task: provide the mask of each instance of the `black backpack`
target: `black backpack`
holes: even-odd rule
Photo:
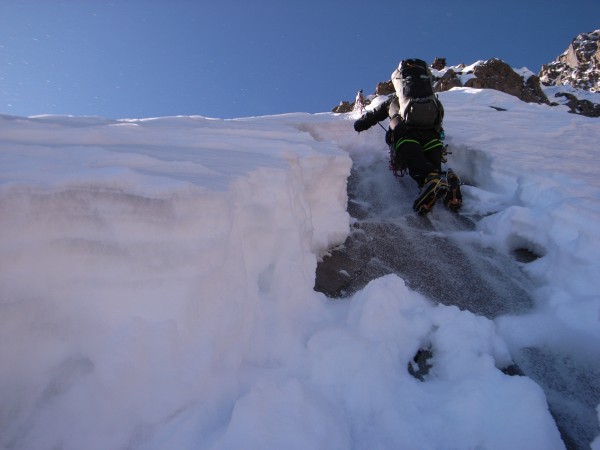
[[[438,99],[433,90],[433,78],[426,62],[419,59],[407,59],[400,62],[398,69],[392,74],[392,80],[399,102],[399,113],[401,117],[407,125],[416,128],[427,128],[440,126],[443,118],[443,109]]]

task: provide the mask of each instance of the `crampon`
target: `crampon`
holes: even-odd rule
[[[458,212],[462,204],[462,195],[460,189],[461,182],[459,177],[450,169],[448,171],[441,174],[434,172],[428,175],[418,197],[413,204],[413,210],[422,216],[430,212],[438,199],[443,199],[443,203],[447,209],[453,212]]]

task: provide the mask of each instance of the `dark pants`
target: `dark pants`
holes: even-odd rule
[[[434,130],[412,130],[394,141],[395,154],[394,163],[395,167],[402,166],[407,168],[411,177],[418,183],[419,187],[422,186],[427,175],[433,172],[441,172],[442,155],[443,145],[439,138],[439,133]]]

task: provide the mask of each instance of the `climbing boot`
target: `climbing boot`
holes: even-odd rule
[[[444,198],[444,204],[450,211],[454,212],[458,212],[462,204],[462,196],[460,188],[461,182],[460,178],[453,171],[449,169],[446,174],[447,189]]]
[[[416,200],[414,201],[413,206],[414,211],[421,215],[427,214],[433,207],[438,197],[439,198],[445,196],[448,190],[448,184],[444,177],[443,179],[438,172],[432,172],[426,177],[423,185],[421,188],[420,193]]]

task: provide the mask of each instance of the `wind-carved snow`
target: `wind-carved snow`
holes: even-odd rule
[[[485,245],[507,251],[517,238],[543,248],[543,257],[524,267],[541,284],[535,314],[491,320],[453,306],[435,305],[393,274],[374,280],[350,299],[333,301],[313,290],[318,257],[343,242],[350,232],[346,186],[352,164],[382,161],[383,141],[380,128],[356,135],[347,116],[301,114],[234,120],[182,117],[119,121],[77,117],[0,118],[0,396],[1,445],[6,448],[304,448],[442,447],[450,441],[461,447],[558,448],[564,447],[541,387],[528,377],[511,377],[501,372],[517,349],[557,337],[570,337],[565,346],[596,354],[598,337],[592,312],[598,313],[596,259],[590,259],[599,242],[591,227],[598,216],[598,185],[588,167],[599,132],[587,119],[470,90],[458,90],[440,95],[447,109],[446,133],[457,150],[452,156],[453,167],[475,186],[465,189],[465,214],[490,214],[474,232]],[[423,383],[411,376],[406,368],[419,348],[435,347],[431,370]],[[541,130],[556,133],[535,145],[552,144],[542,156],[523,143],[541,131],[530,127],[534,117],[546,121]],[[559,211],[577,193],[584,206],[574,218]],[[572,130],[578,135],[568,140],[577,159],[564,158],[560,150]],[[488,103],[507,105],[505,113],[488,108]],[[554,329],[535,325],[540,316]],[[529,166],[537,166],[538,174],[528,179]],[[562,167],[563,178],[555,178],[554,167]],[[554,203],[539,191],[557,196]]]

